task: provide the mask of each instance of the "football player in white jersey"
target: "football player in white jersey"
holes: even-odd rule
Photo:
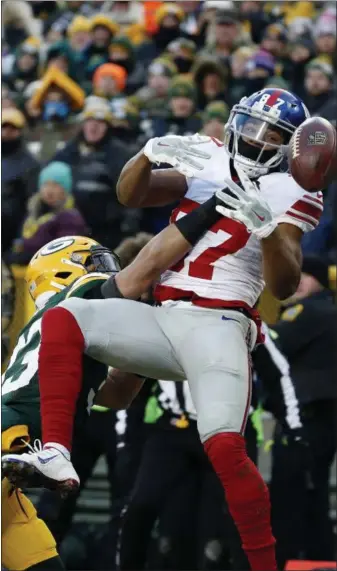
[[[206,452],[225,490],[228,506],[240,534],[244,550],[254,571],[276,570],[274,541],[270,523],[270,506],[268,490],[261,476],[247,455],[243,435],[251,398],[251,375],[250,354],[261,334],[256,305],[265,283],[277,298],[285,299],[295,291],[300,277],[302,234],[317,227],[322,208],[321,193],[307,194],[282,167],[287,147],[294,130],[309,116],[305,106],[298,97],[284,90],[266,89],[241,100],[232,110],[225,132],[225,143],[208,137],[166,137],[153,139],[123,168],[118,187],[118,196],[121,203],[135,207],[158,206],[180,201],[172,216],[172,221],[177,221],[213,196],[222,217],[202,237],[183,259],[162,274],[155,290],[157,308],[126,299],[127,294],[116,281],[116,299],[97,300],[69,299],[47,312],[42,320],[42,339],[39,360],[41,401],[45,390],[49,398],[49,425],[58,404],[57,391],[48,391],[48,383],[55,387],[64,371],[67,363],[67,385],[73,389],[62,395],[62,407],[70,411],[79,391],[82,354],[86,354],[104,363],[138,375],[169,380],[188,380],[198,419],[198,430]],[[54,480],[66,479],[67,470],[62,431],[55,442],[55,423],[52,442],[44,432],[44,450],[26,460],[36,470]],[[174,169],[151,171],[153,163],[169,163]],[[66,329],[71,333],[65,341],[59,331]],[[42,424],[45,413],[42,405]]]

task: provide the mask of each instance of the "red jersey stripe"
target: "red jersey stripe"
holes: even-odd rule
[[[319,207],[302,200],[298,200],[293,206],[292,204],[291,210],[294,210],[312,217],[316,220],[319,221],[322,211],[323,210]]]

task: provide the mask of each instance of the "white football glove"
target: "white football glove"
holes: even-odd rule
[[[277,225],[277,221],[273,217],[272,212],[268,204],[261,196],[255,183],[249,179],[247,175],[242,170],[237,168],[237,172],[241,181],[244,190],[230,179],[225,179],[226,188],[216,192],[217,204],[216,209],[220,214],[237,221],[245,225],[249,233],[254,234],[259,240],[267,237],[273,232]],[[227,194],[229,189],[231,194]]]
[[[202,162],[198,162],[198,158],[200,159],[207,160],[211,158],[210,154],[205,152],[200,149],[201,146],[210,141],[209,137],[197,135],[183,137],[177,136],[168,136],[150,139],[146,144],[143,150],[144,155],[148,158],[150,162],[157,164],[166,163],[176,168],[182,174],[188,177],[195,176],[196,172],[204,169]]]

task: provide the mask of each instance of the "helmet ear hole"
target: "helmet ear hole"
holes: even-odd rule
[[[59,272],[55,274],[55,277],[62,279],[66,279],[71,276],[71,272]]]

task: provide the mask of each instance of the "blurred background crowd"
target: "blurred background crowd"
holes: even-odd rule
[[[147,241],[167,224],[171,208],[133,209],[120,206],[114,190],[122,167],[152,137],[170,134],[186,135],[200,132],[221,139],[231,108],[242,97],[267,86],[290,90],[302,97],[312,115],[323,116],[336,126],[336,3],[327,1],[175,1],[40,1],[2,0],[1,173],[2,216],[2,355],[8,355],[7,333],[16,303],[15,277],[18,266],[25,267],[37,250],[52,239],[66,235],[90,235],[109,248],[117,248],[125,265],[130,262]],[[192,406],[181,405],[184,390],[155,382],[148,385],[127,414],[95,409],[87,423],[87,449],[77,454],[83,460],[82,483],[86,484],[98,459],[103,455],[107,464],[99,462],[95,483],[82,508],[76,507],[76,499],[63,503],[51,493],[39,495],[39,510],[62,545],[61,552],[69,569],[113,569],[120,561],[123,569],[203,569],[248,568],[213,473],[199,445]],[[335,555],[328,522],[332,505],[327,500],[335,443],[328,438],[329,452],[324,460],[324,493],[319,498],[320,516],[302,512],[291,535],[280,528],[281,562],[299,557],[333,561]],[[325,192],[325,211],[318,228],[303,239],[304,254],[319,257],[326,269],[312,272],[327,291],[331,285],[327,277],[336,256],[337,191],[335,181]],[[249,441],[255,461],[264,456],[262,427],[256,419],[249,424]],[[299,530],[315,517],[323,524],[314,537]],[[294,464],[290,486],[296,481],[296,453],[289,446],[285,462]],[[272,471],[275,498],[282,474]],[[261,465],[268,480],[272,476],[264,458]],[[122,529],[123,510],[132,498]],[[171,435],[167,449],[163,446],[168,429]],[[158,471],[162,453],[166,471]],[[170,479],[168,466],[174,466],[175,477]]]

